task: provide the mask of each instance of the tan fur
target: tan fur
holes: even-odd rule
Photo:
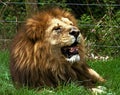
[[[72,44],[74,40],[74,37],[69,34],[71,26],[72,27],[74,27],[79,30],[76,24],[76,20],[72,14],[66,11],[59,8],[53,8],[53,9],[42,11],[32,17],[27,19],[25,25],[21,29],[14,39],[13,42],[11,49],[11,61],[10,65],[11,75],[14,83],[18,86],[24,86],[35,87],[50,86],[55,87],[59,85],[59,83],[65,82],[66,83],[72,81],[84,81],[79,84],[83,84],[84,86],[93,87],[95,82],[99,81],[103,81],[105,80],[101,77],[85,63],[85,57],[84,40],[81,34],[80,34],[78,38],[79,46],[78,44],[79,49],[80,61],[78,62],[71,63],[65,60],[65,56],[61,53],[60,49],[64,46],[68,46]],[[62,29],[60,33],[55,32],[54,28],[58,26],[62,26]]]

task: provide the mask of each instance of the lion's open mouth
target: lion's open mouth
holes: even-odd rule
[[[63,55],[67,58],[70,58],[74,55],[78,54],[78,49],[79,49],[77,45],[79,43],[76,42],[74,43],[70,46],[65,46],[61,48],[61,51]]]

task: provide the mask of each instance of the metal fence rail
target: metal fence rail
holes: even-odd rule
[[[15,4],[19,5],[30,4],[30,5],[35,4],[42,5],[45,4],[43,5],[51,4],[52,5],[53,4],[58,5],[62,5],[62,3],[48,3],[34,2],[6,2],[0,1],[0,3],[1,3],[5,5],[12,4],[13,4],[17,5]],[[120,4],[88,4],[74,3],[65,3],[65,4],[69,5],[73,6],[71,5],[77,6],[75,5],[82,6],[100,6],[111,7],[109,6],[114,7],[120,7]]]

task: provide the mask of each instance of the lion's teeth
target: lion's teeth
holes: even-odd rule
[[[77,52],[78,51],[78,47],[71,47],[69,52],[73,53],[71,52]]]

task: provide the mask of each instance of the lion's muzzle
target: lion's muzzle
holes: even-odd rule
[[[66,58],[66,60],[73,63],[79,61],[80,59],[80,57],[78,51],[79,51],[78,44],[80,44],[79,40],[80,38],[80,34],[81,36],[80,31],[80,30],[75,27],[72,27],[70,32],[69,33],[72,37],[73,35],[75,39],[74,43],[69,46],[65,46],[61,48],[62,55],[63,54]]]
[[[69,34],[74,36],[75,38],[76,40],[79,34],[80,34],[80,30],[75,27],[72,27],[70,32],[69,33]]]

